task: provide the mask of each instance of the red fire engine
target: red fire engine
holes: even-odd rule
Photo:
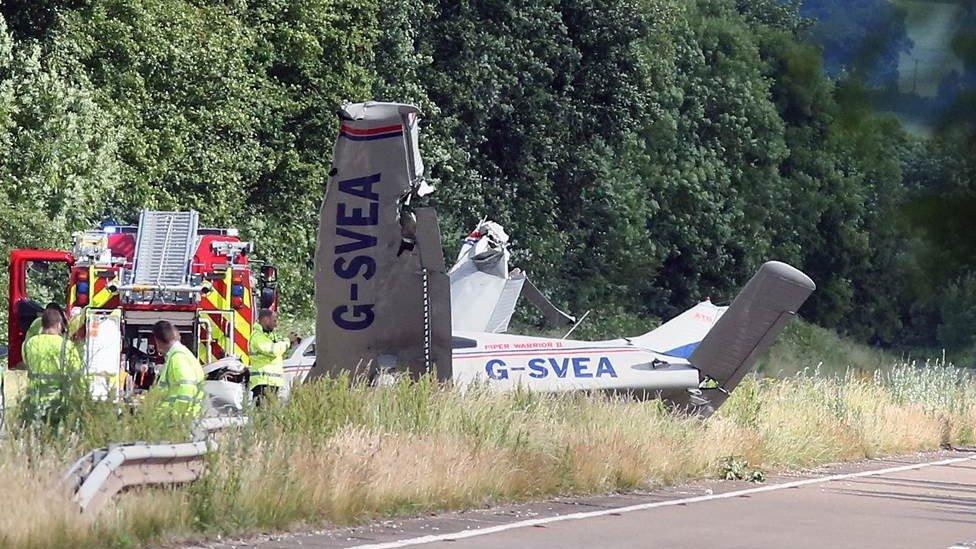
[[[235,228],[199,228],[199,215],[196,211],[170,212],[143,210],[138,226],[119,226],[105,222],[99,228],[74,235],[73,251],[19,250],[11,251],[8,324],[9,364],[14,367],[22,365],[21,347],[26,331],[44,307],[28,295],[27,280],[31,264],[66,263],[69,269],[65,309],[72,315],[73,338],[81,343],[88,373],[110,380],[100,392],[105,396],[126,388],[117,383],[119,373],[128,373],[129,389],[150,383],[145,380],[148,365],[162,363],[151,334],[153,324],[160,320],[168,320],[179,328],[185,345],[197,354],[203,365],[227,357],[236,357],[248,365],[250,331],[259,308],[277,309],[276,268],[251,261],[252,243],[241,241]]]

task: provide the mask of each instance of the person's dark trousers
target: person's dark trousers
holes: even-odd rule
[[[279,388],[274,386],[264,385],[257,385],[252,390],[252,397],[256,407],[260,407],[267,396],[276,396],[278,392]]]

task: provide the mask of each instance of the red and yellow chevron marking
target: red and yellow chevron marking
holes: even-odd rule
[[[113,273],[113,278],[109,278],[98,276],[94,266],[88,267],[89,297],[87,306],[96,309],[111,309],[120,307],[120,299],[118,295],[111,292],[108,288],[113,282],[117,282],[117,273]],[[75,307],[78,297],[77,286],[77,282],[70,284],[68,293],[67,308],[70,310]]]
[[[98,309],[104,309],[117,308],[120,304],[119,296],[108,290],[108,286],[116,279],[108,279],[97,275],[94,279],[93,292],[90,301],[92,307]]]
[[[235,315],[234,328],[235,332],[234,336],[236,352],[244,364],[250,364],[249,349],[249,343],[252,327],[251,322],[253,316],[251,302],[251,291],[247,284],[244,284],[243,306],[235,311]]]
[[[205,314],[205,318],[210,321],[210,342],[209,357],[205,349],[200,348],[198,354],[201,361],[216,360],[225,357],[226,339],[227,324],[224,314]],[[225,286],[222,280],[214,280],[213,289],[201,299],[201,309],[208,310],[220,311],[225,310],[227,305],[224,295]]]
[[[234,318],[233,325],[233,334],[227,334],[230,330],[228,315],[214,313],[206,314],[206,310],[217,311],[232,311],[231,290],[231,272],[229,268],[223,279],[213,280],[213,290],[202,299],[201,304],[202,311],[210,321],[212,329],[210,355],[215,360],[227,356],[232,348],[233,354],[241,359],[244,364],[250,364],[249,349],[249,341],[253,316],[252,297],[249,284],[245,283],[242,299],[243,303],[241,307],[233,311]],[[201,360],[207,360],[205,349],[200,349],[198,354]]]

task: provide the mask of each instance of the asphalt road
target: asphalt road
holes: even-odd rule
[[[944,453],[849,465],[778,478],[764,484],[728,483],[703,483],[645,494],[566,500],[379,523],[363,527],[210,546],[215,547],[308,548],[367,547],[374,549],[418,546],[428,548],[592,548],[596,547],[645,548],[877,548],[976,548],[976,455],[969,453]]]

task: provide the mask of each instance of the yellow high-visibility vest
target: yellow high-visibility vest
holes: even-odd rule
[[[157,386],[165,393],[164,400],[164,406],[177,413],[198,416],[202,410],[204,373],[199,362],[192,352],[180,343],[176,343],[166,354],[164,366]]]
[[[41,315],[38,315],[32,322],[25,333],[25,335],[22,344],[22,358],[26,353],[26,343],[33,337],[41,333],[42,329],[42,324]]]
[[[289,342],[280,340],[274,333],[265,332],[259,323],[252,327],[250,342],[250,355],[251,359],[249,389],[262,385],[280,387],[284,385],[284,372],[283,363],[284,355],[290,346]]]
[[[62,336],[51,334],[40,333],[27,340],[24,345],[24,360],[28,370],[28,390],[31,397],[42,403],[49,402],[57,395],[65,383],[73,383],[84,384],[84,375],[82,362],[75,347]]]

